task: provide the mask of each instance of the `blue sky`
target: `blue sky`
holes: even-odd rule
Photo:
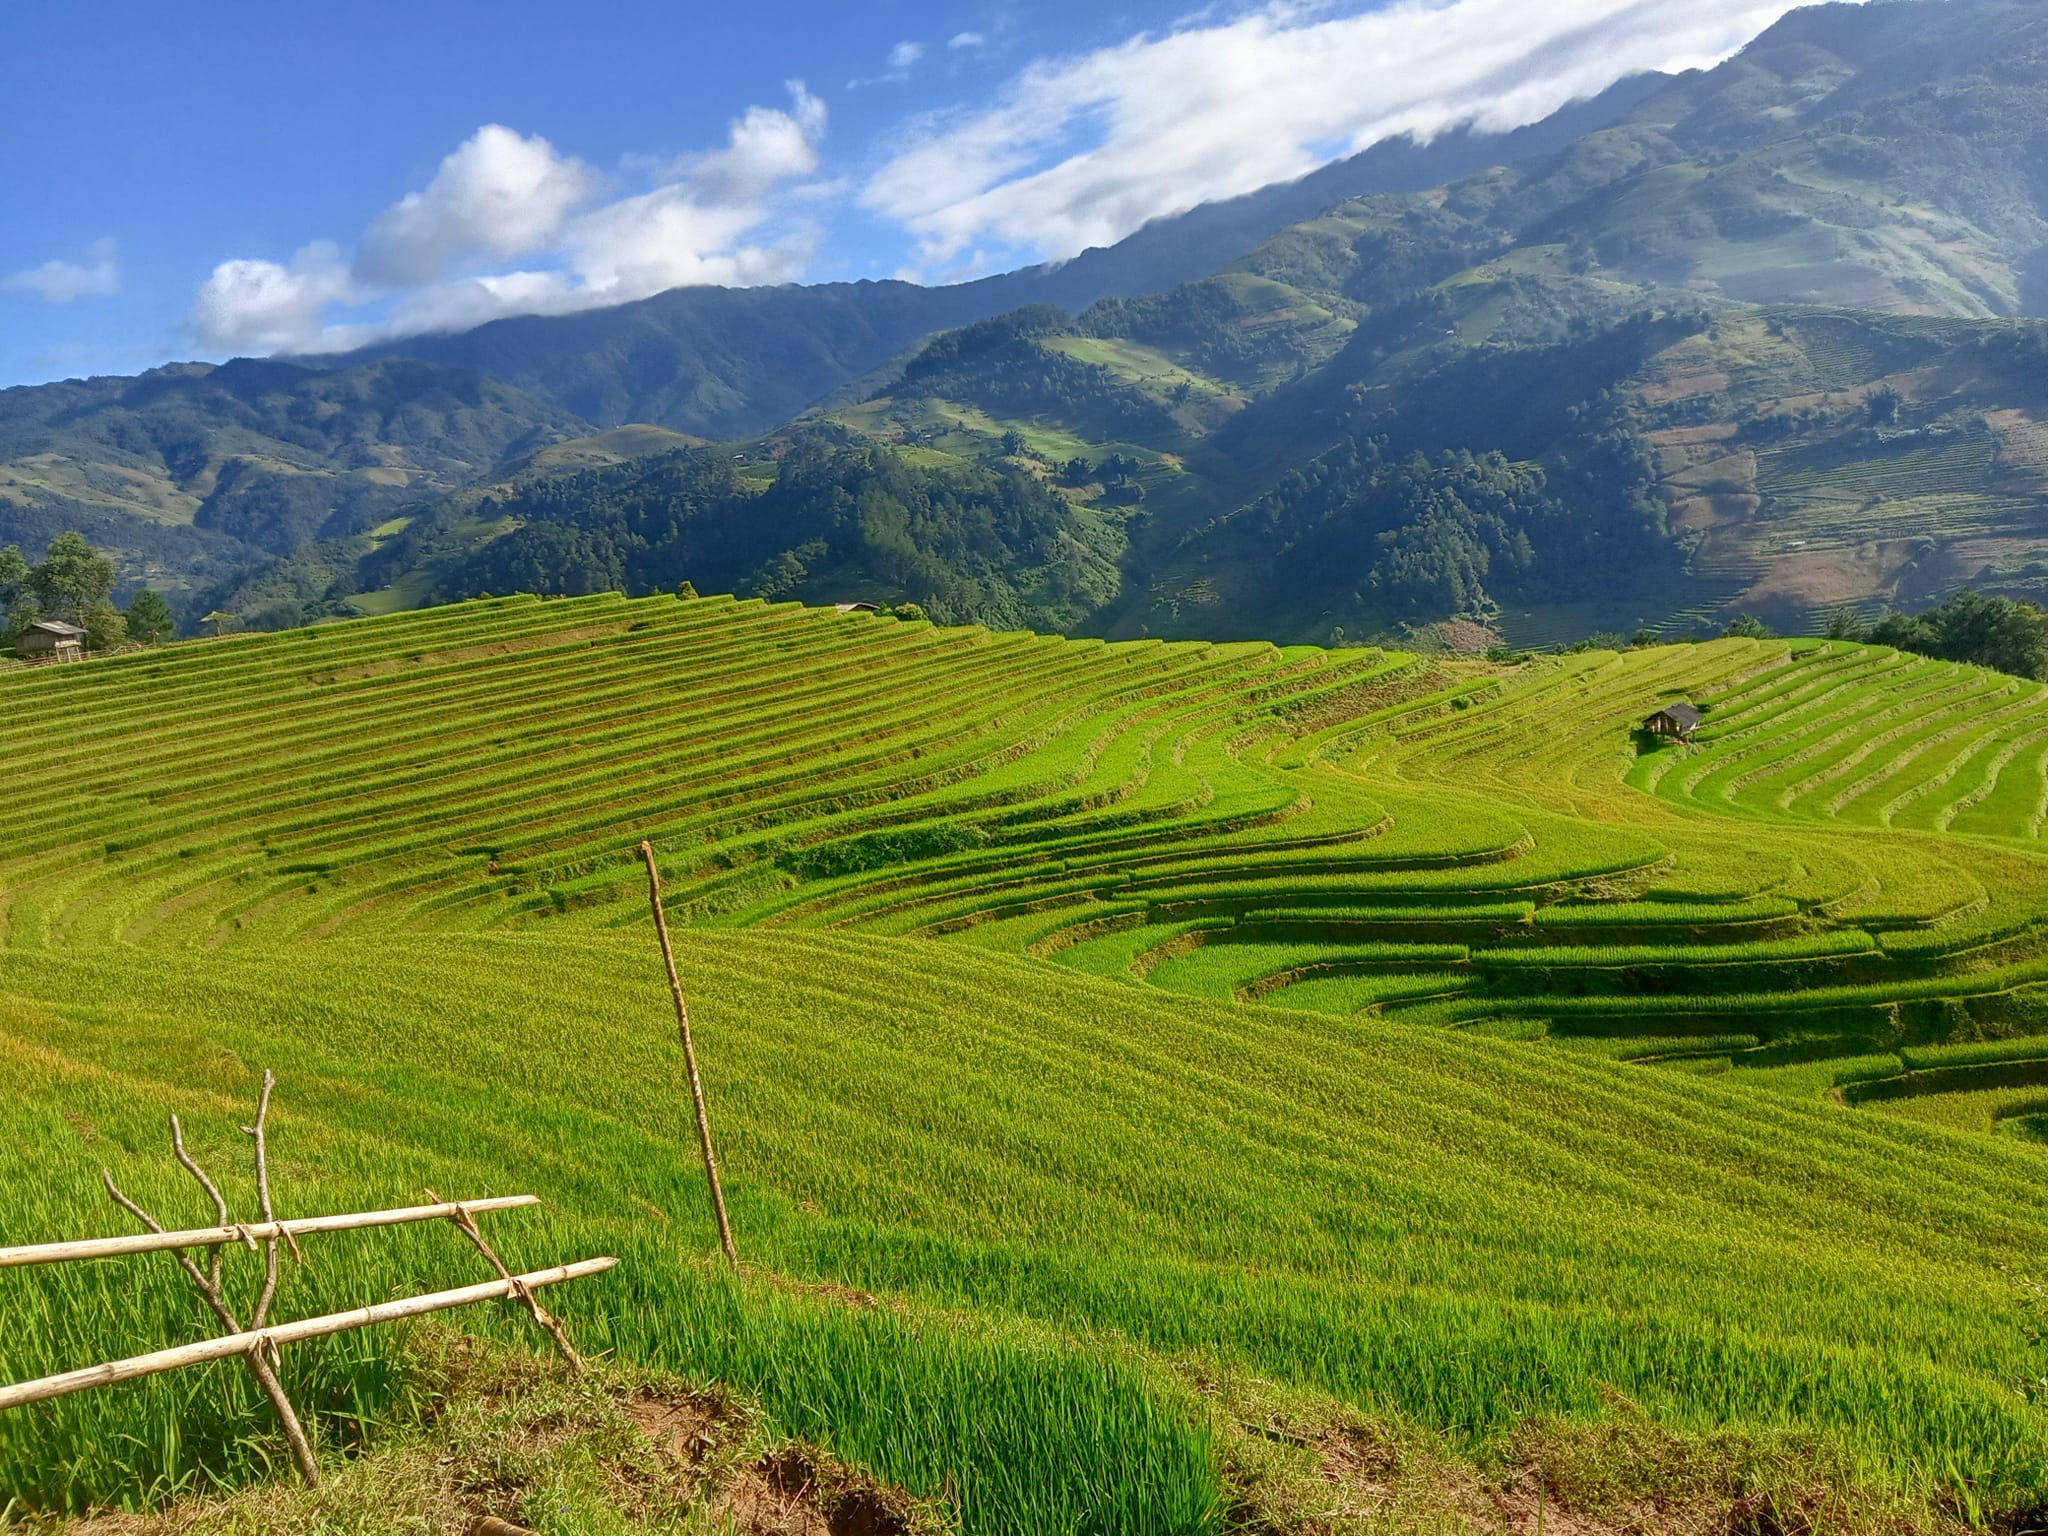
[[[0,385],[140,369],[174,358],[328,348],[515,313],[591,308],[694,281],[954,280],[1109,243],[1150,217],[1298,174],[1392,133],[1527,122],[1636,68],[1700,65],[1727,54],[1789,7],[1780,0],[1319,0],[1214,5],[900,0],[823,6],[768,0],[739,5],[356,0],[346,6],[21,0],[0,10],[0,208]]]

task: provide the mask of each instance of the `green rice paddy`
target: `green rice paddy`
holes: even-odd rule
[[[783,1424],[957,1508],[964,1530],[1211,1531],[1225,1518],[1214,1420],[1195,1382],[1219,1370],[1326,1393],[1483,1451],[1531,1415],[1598,1418],[1618,1392],[1663,1424],[1821,1436],[1878,1488],[1995,1514],[2048,1497],[2048,1424],[2017,1388],[2037,1375],[2013,1279],[2048,1268],[2033,1114],[2048,1112],[2048,864],[2042,860],[2048,693],[1997,675],[1856,646],[1735,640],[1481,668],[1366,650],[1056,640],[750,602],[505,599],[0,676],[0,737],[16,770],[0,821],[0,1242],[122,1231],[97,1170],[182,1219],[204,1217],[162,1147],[167,1108],[221,1170],[238,1171],[252,1084],[267,1065],[284,1081],[273,1122],[286,1214],[525,1190],[547,1204],[494,1220],[515,1263],[618,1253],[613,1274],[556,1295],[580,1343],[741,1386]],[[0,1506],[73,1508],[246,1479],[283,1465],[241,1372],[207,1369],[0,1415]],[[0,1373],[17,1379],[191,1337],[196,1319],[167,1260],[0,1273]],[[717,1273],[635,847],[657,846],[749,1278]],[[314,1242],[282,1298],[287,1317],[477,1278],[455,1233],[406,1229]],[[334,1455],[414,1410],[401,1354],[360,1335],[286,1352],[286,1375]],[[1695,744],[1655,744],[1634,726],[1679,696],[1707,710]]]

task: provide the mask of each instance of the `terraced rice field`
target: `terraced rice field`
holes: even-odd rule
[[[2015,1386],[2032,1368],[2006,1265],[2033,1274],[2048,1234],[2032,1127],[2048,1100],[2048,972],[2042,874],[2048,691],[1987,673],[1844,644],[1730,641],[1484,667],[1358,650],[1064,641],[744,602],[598,599],[480,603],[0,677],[0,741],[20,770],[0,813],[0,1225],[7,1241],[113,1229],[94,1184],[100,1165],[170,1204],[154,1127],[166,1105],[223,1129],[264,1064],[286,1077],[279,1127],[306,1210],[411,1197],[419,1185],[546,1196],[514,1247],[619,1252],[624,1265],[562,1306],[592,1345],[739,1382],[792,1424],[921,1492],[951,1492],[965,1529],[1208,1530],[1222,1518],[1216,1436],[1190,1380],[1233,1371],[1333,1395],[1480,1447],[1532,1415],[1596,1416],[1618,1391],[1662,1424],[1820,1435],[1875,1486],[1991,1513],[2048,1494],[2048,1435]],[[226,1432],[243,1385],[226,1374],[78,1398],[0,1421],[0,1491],[42,1505],[253,1474],[265,1451]],[[700,1030],[743,1249],[791,1282],[883,1292],[908,1310],[854,1311],[701,1269],[710,1223],[691,1184],[636,845],[654,839]],[[0,1371],[18,1376],[123,1351],[122,1322],[175,1335],[184,1307],[170,1273],[106,1267],[1,1280]],[[300,1351],[291,1366],[331,1439],[367,1434],[405,1398],[368,1343]],[[444,1281],[452,1237],[412,1232],[306,1274],[296,1308]],[[1652,745],[1633,725],[1676,696],[1707,708],[1696,745]]]

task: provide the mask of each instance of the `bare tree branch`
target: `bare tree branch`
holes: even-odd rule
[[[231,1225],[226,1201],[215,1184],[187,1151],[182,1138],[182,1128],[176,1114],[168,1116],[174,1152],[178,1161],[200,1184],[211,1199],[216,1209],[218,1224],[225,1229]],[[224,1250],[215,1247],[210,1254],[208,1276],[214,1290],[219,1291]],[[245,1236],[242,1240],[253,1248],[253,1243]]]
[[[545,1309],[527,1287],[517,1282],[512,1273],[480,1231],[471,1212],[459,1201],[449,1219],[458,1227],[502,1278],[512,1283],[513,1294],[524,1304],[535,1323],[550,1335],[557,1349],[574,1374],[583,1375],[587,1370],[586,1363],[571,1344],[560,1321]],[[430,1200],[439,1205],[440,1197],[429,1187],[425,1192]]]
[[[184,1250],[175,1250],[172,1255],[218,1318],[227,1332],[236,1333],[244,1331],[223,1299],[217,1281],[199,1268]],[[166,1230],[156,1219],[123,1193],[113,1181],[110,1170],[103,1169],[103,1183],[111,1198],[152,1232],[161,1233]],[[223,1226],[228,1224],[223,1213]]]
[[[275,1366],[276,1346],[267,1339],[244,1356],[249,1368],[274,1410],[303,1480],[309,1486],[318,1486],[318,1467],[302,1425],[277,1376]],[[229,1335],[244,1332],[224,1296],[220,1282],[223,1247],[212,1247],[209,1268],[203,1272],[184,1249],[173,1250],[173,1257]],[[186,1150],[176,1114],[169,1116],[173,1148],[177,1161],[197,1180],[213,1201],[221,1228],[234,1225],[219,1189]],[[153,1216],[119,1189],[108,1170],[103,1170],[103,1182],[112,1200],[155,1234],[166,1230]],[[271,1220],[260,1130],[273,1081],[267,1070],[258,1116],[258,1164],[265,1219]],[[257,1327],[275,1289],[276,1272],[275,1237],[268,1240],[267,1282],[259,1304]],[[244,1231],[241,1240],[254,1251],[257,1241]]]
[[[255,1124],[241,1129],[253,1139],[257,1189],[262,1220],[267,1223],[275,1221],[268,1181],[266,1133],[267,1110],[275,1083],[274,1074],[265,1069]],[[262,1329],[278,1284],[278,1245],[275,1235],[262,1240],[266,1266],[264,1284],[252,1315],[251,1329]],[[303,1262],[293,1241],[294,1258]]]

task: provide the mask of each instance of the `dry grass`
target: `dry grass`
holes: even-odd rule
[[[1469,619],[1451,619],[1438,622],[1434,627],[1437,636],[1449,652],[1455,655],[1476,655],[1502,643],[1502,638],[1496,629]]]
[[[1367,1416],[1333,1399],[1195,1368],[1189,1376],[1222,1420],[1226,1481],[1233,1497],[1225,1528],[1242,1536],[1650,1536],[1952,1536],[1981,1527],[1961,1512],[1873,1494],[1851,1466],[1816,1442],[1792,1435],[1681,1434],[1655,1425],[1626,1399],[1610,1394],[1606,1416],[1596,1421],[1526,1420],[1496,1455],[1477,1464],[1450,1451],[1439,1437],[1402,1422]]]
[[[437,1408],[427,1424],[363,1457],[324,1460],[322,1486],[310,1491],[285,1474],[230,1496],[186,1501],[149,1514],[111,1513],[16,1527],[58,1536],[466,1536],[487,1515],[550,1536],[584,1533],[720,1532],[740,1536],[935,1536],[951,1527],[945,1512],[887,1487],[811,1446],[774,1435],[748,1405],[726,1392],[601,1361],[579,1381],[548,1358],[492,1346],[446,1329],[421,1328],[405,1343],[415,1365],[437,1384]]]

